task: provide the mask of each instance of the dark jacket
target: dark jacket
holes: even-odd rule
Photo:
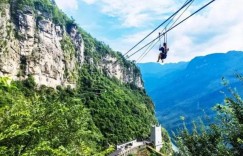
[[[159,49],[161,52],[161,59],[165,59],[167,56],[167,52],[164,47],[160,47]]]

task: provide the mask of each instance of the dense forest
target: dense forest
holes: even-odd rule
[[[153,116],[150,109],[152,105],[147,107],[142,103],[145,101],[151,102],[148,98],[144,98],[142,91],[133,91],[127,87],[115,83],[111,80],[104,77],[100,77],[99,89],[105,89],[104,93],[96,92],[89,89],[80,88],[76,90],[68,88],[57,87],[57,89],[49,88],[42,86],[38,89],[31,75],[26,81],[11,82],[8,78],[1,78],[0,87],[0,124],[0,150],[1,155],[16,155],[20,154],[37,155],[45,154],[66,155],[77,155],[81,154],[88,155],[99,153],[110,144],[116,144],[128,140],[138,138],[146,138],[149,133],[150,123]],[[83,81],[87,82],[88,79],[82,77]],[[110,88],[116,88],[112,92]]]
[[[146,94],[145,90],[132,83],[123,83],[116,78],[108,76],[105,71],[100,70],[98,63],[104,56],[108,55],[117,58],[119,64],[125,68],[133,70],[137,76],[140,72],[134,63],[126,60],[120,53],[112,50],[109,46],[102,42],[95,39],[78,26],[73,19],[68,17],[61,11],[57,7],[51,0],[4,0],[0,0],[0,4],[10,4],[11,12],[13,18],[13,22],[16,22],[17,14],[23,10],[33,10],[36,15],[37,20],[43,18],[51,19],[54,23],[63,27],[69,33],[71,26],[76,26],[81,34],[84,41],[85,47],[84,51],[85,59],[81,67],[78,71],[77,75],[73,75],[78,84],[75,88],[60,86],[53,88],[37,85],[32,75],[28,75],[28,79],[21,81],[14,81],[7,77],[0,77],[0,155],[100,155],[105,155],[111,152],[116,144],[135,139],[145,139],[149,137],[151,123],[152,124],[156,123],[153,104],[150,98]],[[64,52],[72,53],[75,48],[68,35],[62,41],[62,48]],[[17,28],[14,37],[20,38]],[[44,13],[46,17],[37,15],[40,11]],[[26,66],[23,62],[20,66]],[[0,16],[2,11],[0,10]]]

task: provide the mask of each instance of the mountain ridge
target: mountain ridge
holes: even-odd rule
[[[176,127],[181,126],[181,123],[179,117],[184,115],[188,122],[194,119],[198,116],[203,116],[208,113],[210,116],[213,115],[213,110],[212,112],[211,107],[217,103],[222,102],[223,98],[223,94],[220,93],[220,91],[227,91],[222,84],[222,77],[223,77],[230,81],[231,85],[236,87],[238,85],[233,78],[237,72],[242,73],[243,71],[242,66],[243,52],[239,51],[230,51],[227,53],[217,53],[204,56],[197,57],[193,59],[188,63],[186,67],[182,67],[178,66],[175,70],[161,77],[154,76],[145,72],[141,65],[139,65],[143,75],[145,86],[155,105],[157,117],[162,125],[166,127],[171,133],[171,130],[176,131]],[[203,109],[200,110],[197,109],[198,105]],[[154,81],[156,81],[156,85],[153,85]],[[162,68],[167,66],[161,66]]]

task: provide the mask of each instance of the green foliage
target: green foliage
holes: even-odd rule
[[[231,96],[225,98],[224,104],[219,104],[215,106],[215,110],[218,112],[217,123],[212,124],[209,126],[205,126],[201,121],[201,124],[197,125],[194,122],[194,127],[192,133],[189,133],[186,127],[180,133],[176,138],[178,147],[180,152],[175,155],[210,155],[239,156],[243,154],[243,141],[242,143],[243,137],[243,101],[237,91],[229,87],[229,89]],[[242,82],[242,75],[237,75],[238,79]],[[224,81],[223,85],[228,85],[226,81]]]
[[[242,155],[243,153],[243,142],[242,144],[243,136],[243,101],[237,90],[233,89],[229,86],[229,90],[232,96],[230,97],[226,97],[224,101],[224,104],[220,104],[215,106],[215,109],[218,113],[218,118],[221,123],[218,127],[219,127],[225,142],[229,145],[230,145],[229,151],[235,155]],[[242,75],[237,75],[239,80],[243,83]]]
[[[62,40],[60,41],[62,50],[64,51],[64,54],[65,60],[70,61],[68,60],[72,60],[70,59],[73,58],[75,54],[75,47],[70,37],[68,36],[64,36]]]
[[[45,13],[49,15],[48,19],[49,18],[52,19],[53,22],[58,25],[62,26],[66,26],[66,24],[69,20],[69,19],[62,11],[58,9],[58,7],[50,2],[50,0],[31,0],[35,3],[34,4],[35,9]]]
[[[110,145],[107,149],[101,152],[94,155],[95,156],[104,156],[108,155],[114,151],[115,149],[116,148],[112,145]]]
[[[23,0],[15,1],[11,0],[11,5],[14,6],[12,10],[12,13],[15,17],[16,19],[17,13],[18,12],[24,11],[26,10],[30,10],[34,13],[36,14],[37,18],[39,17],[37,12],[39,11],[40,12],[44,14],[40,16],[44,16],[46,18],[51,19],[56,25],[65,26],[66,28],[66,24],[70,21],[70,17],[69,19],[55,4],[52,4],[50,0]],[[3,0],[6,1],[8,0]]]
[[[9,3],[9,0],[1,0],[0,3],[1,4],[5,4]]]
[[[114,150],[113,146],[108,147],[109,144],[115,144],[137,138],[146,138],[149,134],[150,125],[155,122],[153,111],[153,105],[150,99],[146,96],[144,92],[140,90],[131,90],[126,86],[109,79],[97,71],[90,72],[89,69],[85,64],[80,75],[80,82],[79,87],[75,90],[68,88],[65,89],[59,86],[56,90],[42,86],[38,89],[31,75],[27,80],[10,83],[10,80],[6,78],[0,78],[0,151],[0,155],[91,155],[95,155],[99,156],[106,155]]]
[[[17,8],[21,10],[25,8],[24,7],[28,6],[33,8],[34,7],[34,3],[33,0],[22,0],[18,1],[17,5],[18,3]]]
[[[6,78],[1,78],[0,83],[0,155],[93,155],[100,148],[97,144],[102,138],[102,136],[94,124],[88,110],[84,106],[80,100],[71,96],[68,90],[56,91],[50,88],[43,87],[38,91],[33,83],[33,78],[30,78],[24,82],[19,82],[10,84],[10,80]],[[25,92],[32,90],[32,94]],[[70,97],[66,98],[65,99],[65,95]]]
[[[171,155],[173,152],[171,141],[171,140],[167,131],[165,130],[167,129],[162,128],[161,131],[162,133],[163,145],[160,151],[162,153],[166,155]]]
[[[77,78],[77,76],[78,74],[73,71],[69,71],[67,66],[67,62],[70,62],[75,56],[75,47],[70,37],[68,36],[64,36],[62,40],[60,41],[62,50],[63,50],[64,54],[65,62],[64,60],[65,66],[65,76],[69,81],[70,82],[76,82]]]
[[[179,154],[177,155],[209,155],[213,154],[214,155],[230,155],[223,143],[223,141],[220,135],[220,131],[215,124],[213,124],[209,127],[204,126],[203,122],[199,126],[194,123],[193,133],[192,131],[191,135],[186,128],[186,126],[184,129],[177,138],[177,144],[179,148]]]
[[[127,86],[108,78],[103,75],[96,69],[88,65],[83,65],[80,77],[80,92],[82,99],[83,103],[90,109],[94,121],[96,125],[101,131],[106,138],[104,144],[110,143],[115,144],[120,143],[137,138],[146,138],[148,137],[151,124],[155,123],[155,121],[152,102],[142,90],[132,90]]]
[[[114,52],[108,45],[95,39],[89,34],[77,26],[74,20],[69,18],[48,0],[23,0],[18,3],[12,4],[12,14],[16,16],[18,12],[32,11],[36,16],[37,21],[46,18],[52,19],[55,24],[66,28],[68,33],[74,25],[82,35],[85,45],[85,61],[78,74],[65,71],[66,77],[75,77],[78,82],[78,86],[76,89],[57,87],[56,90],[42,86],[38,88],[31,76],[26,80],[21,82],[13,82],[10,86],[0,82],[0,137],[0,155],[98,155],[96,156],[106,155],[114,150],[114,146],[108,146],[134,139],[143,139],[149,136],[150,126],[156,122],[154,115],[154,107],[152,102],[143,89],[139,89],[135,84],[123,84],[115,78],[108,78],[96,65],[100,63],[102,58],[108,55],[117,58],[117,62],[126,69],[131,69],[135,76],[140,76],[140,72],[134,63],[127,61],[121,53]],[[65,60],[70,61],[75,55],[76,50],[74,45],[69,36],[65,36],[61,42],[61,47],[64,52]],[[21,71],[20,76],[25,75],[26,63],[26,57],[21,58]],[[90,64],[89,61],[92,57],[94,63]],[[43,14],[37,16],[38,11]]]

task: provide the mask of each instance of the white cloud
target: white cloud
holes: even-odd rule
[[[241,0],[235,0],[234,2],[226,0],[218,0],[213,3],[209,8],[201,12],[204,12],[196,15],[180,26],[174,31],[170,33],[172,38],[171,41],[172,56],[169,60],[173,61],[177,59],[177,61],[182,60],[189,60],[198,55],[204,55],[215,52],[226,52],[230,50],[243,50],[243,21],[238,19],[240,18],[242,13],[243,7]]]
[[[122,24],[122,26],[127,27],[140,27],[144,24],[151,22],[156,19],[165,17],[164,16],[164,14],[170,12],[173,5],[173,1],[166,1],[162,2],[157,0],[149,0],[151,1],[143,0],[136,1],[132,0],[125,0],[121,1],[113,0],[104,0],[102,1],[106,4],[103,7],[103,12],[119,18]]]
[[[76,0],[55,0],[55,1],[59,8],[64,9],[78,9],[78,1]]]
[[[143,24],[147,22],[151,22],[155,19],[161,18],[163,17],[165,13],[167,13],[171,11],[173,7],[170,6],[175,6],[175,2],[173,1],[167,1],[149,0],[151,1],[145,0],[95,0],[81,0],[89,4],[94,4],[95,1],[100,6],[101,10],[101,12],[109,16],[115,17],[119,19],[123,27],[139,27]]]
[[[230,50],[243,50],[243,20],[241,20],[243,7],[242,0],[236,0],[232,1],[226,0],[217,0],[208,7],[168,33],[168,42],[170,49],[167,62],[187,61],[198,55],[204,55],[215,52],[226,52]],[[186,0],[171,0],[169,1],[161,0],[85,0],[56,0],[57,4],[62,8],[74,9],[78,7],[78,2],[82,1],[90,5],[96,5],[97,11],[108,16],[112,16],[121,23],[114,23],[117,25],[122,26],[117,33],[121,34],[115,38],[112,36],[95,36],[99,39],[104,41],[114,49],[125,53],[129,49],[137,43],[141,39],[154,29],[155,22],[160,23],[180,7]],[[155,61],[159,52],[157,44],[154,49],[144,58],[144,61]],[[184,17],[188,15],[209,1],[202,1],[198,2],[195,0],[195,2],[184,15]],[[132,27],[138,30],[132,34],[125,36],[121,33]],[[158,32],[155,32],[153,37],[157,36]]]
[[[234,2],[226,0],[217,0],[207,8],[201,12],[192,17],[184,23],[180,25],[170,32],[168,34],[168,42],[170,49],[168,57],[166,61],[169,62],[188,61],[197,56],[205,55],[216,52],[226,52],[230,50],[243,50],[243,22],[240,18],[243,10],[242,0],[235,0]],[[157,55],[159,52],[157,47],[152,50],[144,60],[145,61],[152,61],[156,60]],[[190,10],[191,13],[203,5],[204,4],[194,5]],[[121,40],[127,39],[132,36],[130,35],[127,37],[122,37]],[[137,32],[134,36],[140,36],[141,32]],[[145,36],[138,37],[137,42]],[[123,53],[129,49],[122,49]],[[189,15],[190,13],[188,12],[184,15]],[[133,44],[133,42],[129,48],[136,44]]]

